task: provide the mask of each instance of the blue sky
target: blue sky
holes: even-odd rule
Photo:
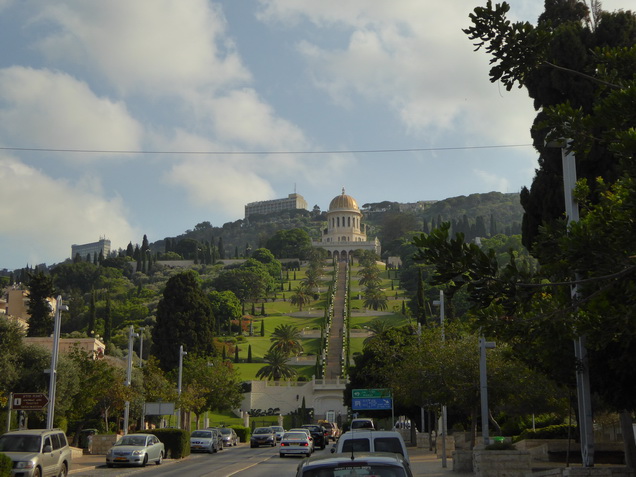
[[[537,163],[528,132],[535,113],[524,89],[510,92],[488,80],[488,57],[474,49],[461,30],[469,25],[469,13],[484,1],[360,0],[57,0],[0,0],[0,224],[0,269],[63,261],[70,256],[71,245],[109,238],[114,248],[125,248],[128,242],[139,243],[145,233],[151,242],[179,234],[205,220],[217,226],[243,217],[245,203],[284,197],[295,191],[324,210],[343,187],[361,204],[386,200],[412,202],[494,191],[515,192],[530,185]],[[544,5],[536,0],[512,0],[511,19],[535,22]],[[632,0],[604,0],[604,9],[630,8]]]

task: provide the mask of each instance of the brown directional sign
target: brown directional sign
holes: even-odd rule
[[[43,393],[14,393],[12,397],[11,408],[14,410],[40,410],[47,406],[49,401],[47,396]]]

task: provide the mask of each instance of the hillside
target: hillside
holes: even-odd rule
[[[491,227],[494,221],[496,233],[519,234],[523,211],[519,201],[519,193],[507,193],[491,192],[454,197],[438,201],[422,201],[414,203],[401,203],[388,201],[361,205],[361,211],[364,215],[363,222],[368,225],[369,235],[378,237],[387,243],[395,239],[395,232],[416,232],[429,230],[441,221],[450,221],[457,230],[466,225],[474,226],[478,221],[486,224],[486,236],[491,234]],[[247,248],[252,250],[264,246],[265,242],[278,230],[297,228],[303,229],[314,239],[320,238],[320,229],[326,226],[326,213],[319,210],[292,210],[250,217],[249,221],[241,219],[218,226],[212,226],[210,222],[202,222],[178,236],[157,241],[151,244],[151,250],[162,253],[165,249],[165,240],[180,241],[187,239],[202,243],[217,246],[221,239],[225,258],[243,257]]]

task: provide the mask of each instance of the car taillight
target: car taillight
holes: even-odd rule
[[[302,446],[308,446],[308,443],[304,442],[304,443],[299,444]]]
[[[280,443],[281,447],[288,446],[288,444],[283,442]]]

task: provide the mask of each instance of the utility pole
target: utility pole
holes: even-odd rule
[[[591,395],[589,377],[589,361],[586,346],[586,338],[583,334],[574,340],[574,347],[576,362],[577,397],[579,412],[579,422],[582,463],[584,467],[594,467],[594,445],[593,418],[591,404]],[[570,147],[571,139],[562,139],[547,144],[548,147],[557,147],[561,148],[563,175],[565,209],[568,226],[579,220],[579,207],[573,195],[573,190],[575,186],[577,177],[575,156]],[[578,301],[579,295],[577,285],[572,285],[571,290],[572,301]],[[575,273],[575,280],[580,279],[579,275]]]
[[[131,325],[129,328],[128,358],[127,361],[127,375],[125,385],[129,388],[131,385],[132,362],[133,344],[134,338],[140,335],[134,332],[134,327]],[[125,401],[124,420],[124,436],[128,433],[130,403],[129,400]]]

